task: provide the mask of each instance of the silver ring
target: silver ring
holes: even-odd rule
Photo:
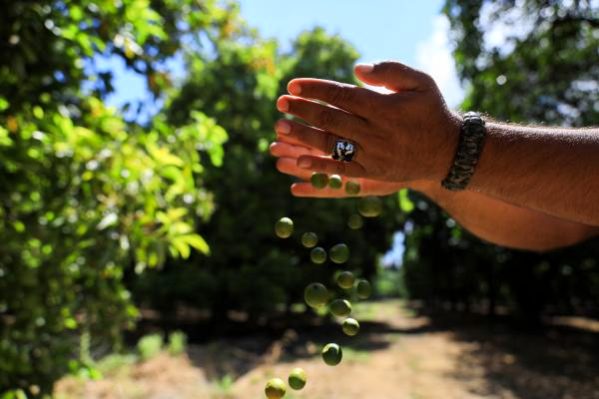
[[[332,159],[345,162],[351,162],[355,156],[356,152],[356,145],[350,141],[341,139],[337,139],[334,146],[332,153]]]

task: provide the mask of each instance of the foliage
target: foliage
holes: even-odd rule
[[[596,62],[599,39],[599,8],[595,2],[585,0],[568,2],[533,0],[474,1],[448,0],[444,9],[450,19],[456,46],[455,56],[461,78],[471,87],[463,107],[481,109],[499,119],[526,122],[581,126],[597,125],[599,111],[599,92],[597,88],[599,69]],[[491,31],[505,32],[505,44],[489,43],[488,36]]]
[[[277,96],[286,91],[286,84],[294,76],[310,76],[353,82],[353,66],[358,56],[357,52],[340,37],[330,35],[318,28],[299,35],[289,52],[282,53],[274,41],[260,39],[256,32],[247,31],[244,39],[217,41],[213,58],[206,62],[198,61],[197,54],[189,61],[190,71],[184,85],[167,106],[170,120],[175,124],[188,123],[189,109],[201,109],[227,130],[231,139],[225,144],[226,162],[219,168],[207,166],[202,178],[206,187],[214,194],[215,213],[209,222],[200,226],[198,232],[207,239],[213,253],[210,258],[195,258],[182,268],[170,263],[165,269],[140,276],[135,293],[145,304],[160,309],[167,318],[179,306],[211,310],[214,318],[225,318],[228,310],[244,310],[253,320],[282,308],[289,310],[293,303],[301,302],[304,286],[313,281],[331,282],[335,267],[312,265],[309,259],[309,251],[300,245],[302,232],[315,231],[325,249],[343,241],[348,243],[352,253],[350,263],[344,266],[367,276],[374,274],[378,254],[389,247],[392,231],[402,217],[397,211],[397,199],[387,198],[385,216],[376,220],[368,220],[361,231],[351,231],[346,225],[348,217],[355,212],[356,199],[332,201],[293,198],[289,193],[290,178],[279,174],[268,151],[268,143],[274,139],[273,124],[281,116],[273,105]],[[274,235],[274,224],[281,216],[290,216],[297,226],[294,236],[284,241]]]
[[[152,334],[144,336],[140,339],[137,345],[137,349],[139,353],[140,357],[142,361],[146,361],[154,357],[162,351],[163,341],[163,337],[159,334]]]
[[[179,331],[174,331],[169,334],[168,338],[168,342],[167,344],[168,350],[171,355],[179,355],[185,352],[187,343],[187,337],[183,332]]]
[[[107,107],[101,99],[111,91],[111,73],[95,69],[97,58],[104,56],[122,57],[129,67],[147,77],[150,90],[159,95],[158,76],[165,61],[179,50],[186,34],[225,35],[230,15],[214,2],[126,0],[121,2],[105,1],[60,1],[42,0],[5,4],[0,19],[0,179],[3,189],[0,195],[0,393],[15,389],[7,397],[23,394],[38,396],[50,392],[53,381],[68,370],[76,371],[88,362],[95,343],[118,341],[121,330],[131,325],[138,314],[122,281],[128,275],[163,263],[167,256],[188,258],[192,247],[207,255],[209,248],[204,239],[193,231],[196,224],[207,219],[212,211],[211,197],[197,178],[203,171],[198,143],[213,163],[222,163],[222,142],[227,138],[224,129],[200,112],[189,113],[189,122],[174,129],[158,114],[144,127],[124,121],[118,110]]]
[[[451,22],[452,34],[456,44],[455,57],[459,73],[469,92],[462,108],[480,110],[501,120],[559,125],[588,126],[599,124],[599,69],[596,64],[599,35],[599,9],[596,4],[586,1],[563,2],[531,0],[519,1],[483,1],[447,0],[445,11]],[[539,254],[522,251],[513,251],[483,243],[462,229],[451,219],[421,198],[412,194],[417,206],[410,217],[403,274],[403,284],[411,297],[425,299],[431,305],[450,304],[454,307],[476,310],[482,309],[492,314],[501,306],[519,314],[526,323],[537,323],[544,312],[570,314],[574,313],[595,314],[599,311],[599,270],[597,266],[597,240],[571,248]],[[489,32],[506,32],[505,44],[499,46],[489,42]]]

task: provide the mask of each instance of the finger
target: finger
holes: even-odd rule
[[[301,78],[290,81],[288,85],[288,89],[289,93],[295,96],[322,101],[366,118],[370,117],[376,114],[376,110],[383,105],[383,101],[384,95],[371,90],[353,85],[326,80],[307,78]]]
[[[292,194],[297,197],[325,198],[344,198],[348,196],[344,190],[334,189],[327,187],[320,189],[314,187],[311,183],[307,182],[301,182],[292,184],[291,189]]]
[[[313,173],[313,172],[308,170],[299,168],[297,165],[297,158],[282,157],[277,160],[276,167],[279,172],[292,176],[299,178],[299,179],[309,181]]]
[[[360,192],[356,195],[349,195],[343,190],[328,188],[319,189],[312,186],[311,182],[300,182],[292,184],[291,191],[294,196],[303,197],[328,198],[340,198],[372,196],[385,196],[395,193],[403,188],[407,188],[407,185],[403,185],[393,182],[384,182],[366,179],[348,179],[344,178],[344,183],[350,180],[359,182],[361,186]]]
[[[415,91],[428,89],[434,82],[430,76],[425,73],[398,62],[389,62],[391,61],[374,64],[360,64],[355,67],[355,72],[358,79],[367,84],[375,86],[382,86],[397,92],[406,91]]]
[[[277,131],[279,140],[287,142],[291,144],[297,144],[318,150],[322,153],[331,153],[335,144],[339,137],[319,129],[314,128],[300,123],[288,120],[279,120],[275,126],[275,130]]]
[[[365,136],[370,129],[368,123],[361,117],[333,107],[296,97],[286,95],[279,98],[277,102],[277,107],[279,111],[294,115],[304,120],[311,125],[319,129],[327,131],[356,142],[363,141]]]
[[[298,158],[297,163],[298,167],[304,169],[316,172],[321,172],[329,174],[337,174],[350,177],[360,177],[365,176],[365,170],[362,165],[354,161],[352,162],[344,162],[338,161],[325,157],[303,156]]]
[[[308,148],[304,146],[295,145],[285,142],[277,141],[270,144],[270,152],[272,156],[279,157],[283,157],[298,158],[303,155],[321,156],[325,154],[313,148]]]

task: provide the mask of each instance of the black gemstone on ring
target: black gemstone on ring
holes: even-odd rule
[[[349,162],[355,157],[356,150],[355,144],[349,141],[345,140],[337,140],[335,143],[332,154],[332,159],[340,161]]]

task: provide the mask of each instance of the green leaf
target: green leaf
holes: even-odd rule
[[[411,213],[414,209],[414,203],[410,200],[409,195],[409,193],[408,189],[403,189],[399,191],[398,195],[399,205],[401,210],[405,213]]]
[[[172,239],[171,244],[171,245],[178,253],[183,259],[187,259],[189,257],[190,253],[190,247],[186,241],[179,236]]]
[[[171,153],[168,148],[164,147],[159,147],[153,144],[148,144],[148,150],[154,159],[163,165],[183,166],[184,162],[178,157]]]
[[[178,237],[178,238],[183,240],[192,247],[199,251],[205,255],[210,255],[210,250],[209,246],[202,236],[196,234],[189,234],[185,235]]]
[[[8,101],[4,97],[0,97],[0,111],[3,111],[7,109],[10,105]]]

